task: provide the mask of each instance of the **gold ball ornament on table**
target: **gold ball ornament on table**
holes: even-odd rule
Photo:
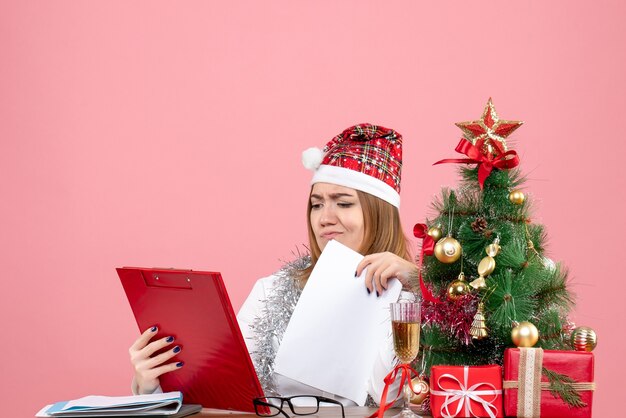
[[[579,326],[572,331],[571,338],[571,343],[574,349],[578,351],[583,351],[590,352],[596,347],[597,343],[597,336],[595,332],[592,328],[584,326]]]
[[[434,251],[434,255],[440,262],[449,264],[457,261],[460,257],[462,253],[462,249],[460,244],[457,240],[450,236],[448,236],[439,240],[435,246]]]
[[[428,383],[420,377],[416,377],[412,379],[411,384],[414,391],[419,393],[412,393],[410,399],[411,404],[420,405],[423,403],[426,398],[428,398],[430,389]]]
[[[437,242],[442,238],[443,234],[440,226],[438,225],[432,227],[428,229],[427,234],[435,241],[433,242]]]
[[[509,196],[509,200],[514,204],[518,205],[522,205],[525,201],[525,197],[524,193],[520,190],[514,190],[510,192]]]
[[[530,322],[526,321],[522,321],[514,327],[511,333],[512,343],[518,347],[533,347],[537,342],[539,338],[539,333],[535,325]]]
[[[450,283],[447,290],[447,297],[451,300],[456,300],[462,296],[470,293],[470,288],[468,284],[463,277],[465,277],[463,272],[461,272],[456,280]]]

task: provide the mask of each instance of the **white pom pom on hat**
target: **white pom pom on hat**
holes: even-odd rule
[[[324,155],[322,150],[316,147],[311,147],[302,152],[302,162],[305,168],[309,170],[313,171],[317,170],[320,166],[323,159]]]

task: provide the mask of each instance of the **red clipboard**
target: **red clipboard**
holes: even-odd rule
[[[204,407],[239,411],[254,412],[252,398],[264,396],[240,330],[220,273],[169,269],[125,267],[116,269],[141,332],[155,325],[159,328],[155,339],[174,335],[176,340],[168,349],[178,345],[183,349],[172,361],[184,361],[185,365],[179,369],[160,376],[162,391],[182,391],[185,404],[200,404]]]

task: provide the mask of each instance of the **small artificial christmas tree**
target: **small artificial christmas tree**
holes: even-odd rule
[[[523,122],[499,120],[490,98],[481,119],[476,121],[457,123],[465,135],[455,150],[469,158],[443,160],[437,163],[460,163],[461,185],[456,190],[444,189],[433,205],[437,215],[423,224],[416,225],[415,235],[424,239],[421,259],[423,263],[421,284],[423,296],[421,349],[415,367],[419,373],[427,376],[432,365],[469,365],[502,364],[505,348],[518,345],[541,347],[545,349],[570,349],[569,338],[572,328],[567,316],[573,305],[573,297],[568,289],[567,270],[544,256],[546,234],[542,225],[531,221],[531,202],[520,190],[525,180],[516,167],[519,162],[516,153],[506,145],[509,137]]]

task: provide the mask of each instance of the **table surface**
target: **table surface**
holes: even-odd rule
[[[201,412],[190,416],[191,417],[233,418],[247,418],[256,417],[256,414],[252,413],[237,412],[204,408]],[[346,417],[368,417],[373,414],[376,410],[375,408],[359,407],[345,407],[344,409]],[[341,417],[340,411],[334,407],[330,407],[326,408],[321,408],[318,414],[311,415],[307,415],[301,418],[312,417],[310,418],[323,417]],[[399,409],[394,408],[385,413],[385,417],[391,417],[395,415],[399,412]],[[283,418],[283,415],[278,415],[277,418]],[[431,417],[428,415],[420,415],[423,417]],[[288,415],[293,416],[288,410]]]

